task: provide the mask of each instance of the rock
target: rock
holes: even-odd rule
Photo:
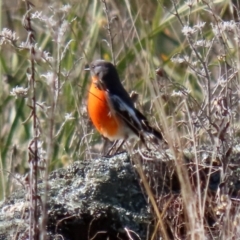
[[[147,204],[140,188],[133,168],[128,158],[127,154],[120,154],[111,158],[101,158],[96,160],[84,161],[79,161],[74,163],[66,169],[58,169],[50,174],[48,182],[49,189],[48,194],[48,218],[47,227],[48,239],[81,240],[88,239],[92,239],[96,240],[101,239],[146,239],[147,231],[150,220]],[[28,239],[29,225],[29,198],[27,197],[26,190],[22,189],[14,193],[6,200],[0,203],[0,239]],[[42,201],[44,194],[44,185],[43,181],[39,181],[38,188],[38,194]],[[39,203],[39,219],[41,219],[41,213],[42,209]]]

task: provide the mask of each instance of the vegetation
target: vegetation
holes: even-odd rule
[[[193,239],[238,239],[240,235],[238,207],[239,202],[237,185],[238,181],[239,105],[239,47],[240,43],[239,18],[239,2],[234,0],[194,1],[164,1],[148,0],[131,1],[127,0],[115,1],[63,1],[16,1],[16,4],[4,2],[1,9],[2,17],[0,39],[1,48],[0,61],[1,82],[0,91],[0,126],[1,174],[0,195],[3,200],[15,190],[18,181],[28,186],[33,206],[38,202],[33,196],[39,178],[47,179],[49,171],[67,165],[76,160],[91,160],[100,157],[103,140],[90,123],[86,108],[86,98],[89,81],[89,73],[83,70],[85,65],[95,59],[101,58],[115,62],[122,81],[129,93],[133,90],[139,94],[136,104],[156,128],[160,128],[168,144],[166,157],[172,159],[171,163],[162,166],[159,162],[151,178],[141,166],[149,164],[143,154],[132,156],[152,208],[154,219],[154,230],[150,239]],[[37,216],[33,209],[30,219],[31,227],[36,228]],[[166,174],[161,179],[157,178],[161,174]]]

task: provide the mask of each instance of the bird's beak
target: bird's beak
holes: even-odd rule
[[[89,64],[86,64],[84,70],[86,71],[90,71],[90,69]]]

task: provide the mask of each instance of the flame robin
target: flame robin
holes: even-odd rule
[[[125,140],[130,137],[138,136],[145,145],[145,139],[147,135],[151,135],[156,139],[162,140],[162,134],[150,126],[145,116],[135,108],[131,98],[121,83],[116,69],[112,63],[102,60],[95,60],[89,65],[89,69],[85,70],[90,70],[92,79],[90,89],[88,95],[88,113],[94,125],[100,134],[112,141],[121,139]]]

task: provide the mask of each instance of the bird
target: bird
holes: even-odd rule
[[[91,76],[91,84],[88,93],[87,107],[89,116],[93,124],[99,133],[111,141],[120,140],[120,139],[125,140],[132,138],[139,138],[146,147],[146,138],[150,135],[155,141],[162,140],[162,133],[152,127],[151,127],[147,119],[139,110],[135,108],[134,104],[130,96],[123,86],[120,80],[116,67],[110,62],[101,59],[92,61],[86,70],[90,70]]]

